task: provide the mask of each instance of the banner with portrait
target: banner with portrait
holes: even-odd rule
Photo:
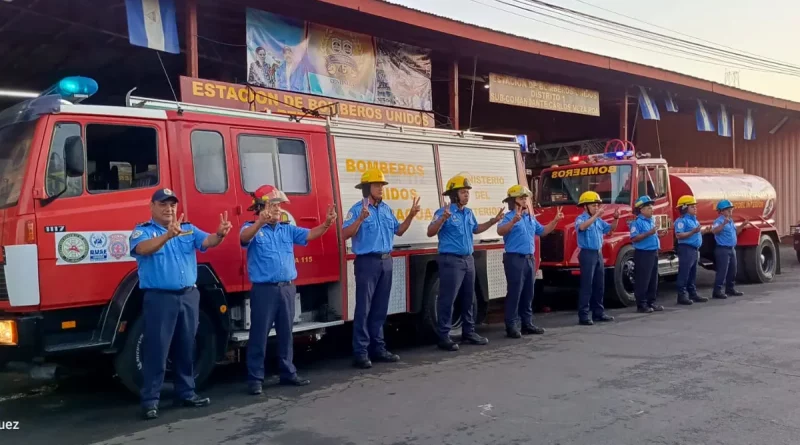
[[[431,72],[430,50],[362,34],[281,16],[276,14],[248,8],[246,29],[247,49],[247,82],[255,86],[316,95],[339,99],[426,111],[432,111]]]

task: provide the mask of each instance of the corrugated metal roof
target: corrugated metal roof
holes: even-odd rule
[[[787,110],[800,111],[800,102],[786,100],[736,88],[688,75],[636,62],[632,62],[545,42],[490,28],[461,21],[383,0],[317,0],[322,2],[393,20],[459,37],[527,52],[633,75],[646,78],[680,85],[720,95]],[[424,19],[432,18],[444,22],[433,25]],[[509,38],[518,41],[510,44]],[[504,37],[507,44],[500,42]]]

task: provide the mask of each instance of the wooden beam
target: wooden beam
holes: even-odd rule
[[[197,37],[198,33],[197,20],[197,0],[186,0],[186,72],[188,77],[199,77],[199,65],[198,44]]]
[[[449,101],[450,99],[449,117],[451,121],[452,127],[455,130],[459,130],[459,97],[458,93],[459,87],[459,79],[458,60],[453,60],[449,67]]]
[[[624,142],[628,142],[628,123],[629,119],[628,110],[628,98],[627,89],[625,89],[620,106],[620,110],[619,123],[620,134],[619,139]]]

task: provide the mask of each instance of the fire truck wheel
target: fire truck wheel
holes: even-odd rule
[[[777,249],[771,237],[766,234],[761,236],[758,246],[752,248],[744,249],[745,253],[744,262],[748,277],[751,282],[760,283],[764,283],[772,281],[775,274],[777,263]]]
[[[427,277],[424,295],[424,304],[422,314],[422,327],[429,338],[433,340],[438,338],[438,324],[437,309],[439,294],[439,285],[440,283],[438,271]],[[452,328],[450,333],[451,337],[456,337],[461,335],[462,320],[458,302],[454,306],[451,324]]]
[[[144,323],[142,317],[138,317],[133,324],[126,339],[123,350],[114,358],[115,371],[121,383],[130,391],[138,396],[142,378],[142,344]],[[210,376],[216,362],[217,332],[209,316],[201,310],[199,316],[199,324],[196,337],[194,366],[195,384],[197,388],[201,388]],[[165,380],[165,386],[171,386],[173,380],[171,359],[168,359]]]
[[[613,280],[607,280],[607,285],[606,300],[612,305],[619,307],[628,307],[636,304],[634,293],[634,272],[635,266],[633,258],[634,250],[632,246],[628,245],[623,247],[619,252],[613,274]]]

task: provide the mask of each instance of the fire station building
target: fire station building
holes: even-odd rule
[[[568,162],[571,156],[601,152],[609,140],[631,141],[637,151],[664,157],[672,166],[731,168],[767,178],[778,192],[776,223],[783,237],[800,218],[800,204],[795,194],[800,187],[800,103],[775,98],[648,66],[545,43],[444,18],[379,0],[173,0],[168,10],[162,5],[155,38],[147,11],[131,14],[124,0],[105,1],[9,0],[0,3],[0,52],[5,62],[0,69],[0,91],[39,92],[66,75],[93,77],[101,88],[88,102],[121,105],[132,88],[135,94],[214,106],[293,114],[306,120],[331,115],[403,125],[425,126],[518,135],[532,185],[540,168]],[[0,109],[11,105],[22,96],[0,96]]]

